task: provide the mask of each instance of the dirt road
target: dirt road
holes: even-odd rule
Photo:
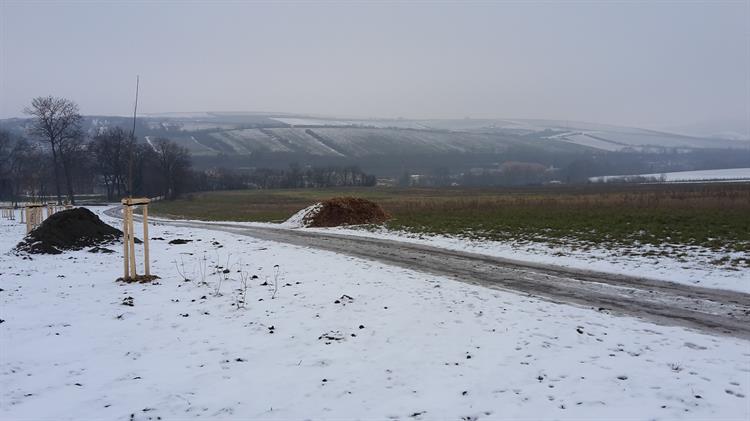
[[[750,294],[697,287],[661,281],[522,262],[404,242],[306,231],[305,230],[242,226],[227,224],[159,220],[159,223],[227,232],[268,240],[331,251],[452,278],[459,281],[491,288],[523,293],[543,298],[553,302],[574,304],[610,313],[637,317],[661,324],[690,327],[712,333],[750,339]],[[117,216],[116,211],[108,210],[108,215]]]

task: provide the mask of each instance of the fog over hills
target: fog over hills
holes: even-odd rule
[[[719,121],[699,122],[674,126],[663,127],[662,129],[669,132],[693,136],[729,139],[750,141],[750,119],[744,120],[727,120]]]

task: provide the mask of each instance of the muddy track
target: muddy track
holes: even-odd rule
[[[230,224],[159,220],[158,222],[171,225],[221,231],[300,246],[327,250],[437,275],[453,278],[459,281],[491,288],[523,293],[543,298],[553,302],[574,304],[614,314],[633,316],[661,324],[689,327],[711,333],[750,339],[750,294],[698,287],[662,281],[524,262],[397,241],[288,229],[260,227],[248,227]],[[111,216],[118,217],[114,209],[106,212]]]

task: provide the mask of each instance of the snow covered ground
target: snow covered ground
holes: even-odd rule
[[[711,288],[715,288],[750,293],[750,255],[740,252],[718,251],[703,247],[666,244],[660,247],[643,245],[628,248],[616,247],[609,249],[602,247],[574,247],[570,245],[522,241],[499,241],[477,240],[454,236],[432,235],[389,230],[384,228],[371,229],[366,227],[305,228],[303,222],[308,213],[317,209],[316,204],[299,211],[282,224],[247,222],[217,222],[196,221],[201,223],[246,226],[256,226],[295,229],[395,240],[487,255],[525,262],[531,262],[600,272],[621,274]],[[742,262],[733,266],[732,262]]]
[[[750,293],[750,254],[739,252],[721,252],[702,247],[690,247],[671,245],[660,247],[645,245],[630,248],[576,247],[548,243],[513,241],[504,242],[483,240],[475,240],[453,236],[431,235],[392,231],[383,228],[373,229],[337,227],[339,228],[304,228],[310,230],[343,234],[397,240],[499,257],[518,261],[539,263],[609,273],[615,273],[705,287],[723,289]],[[745,266],[732,266],[729,262],[736,260],[744,262]],[[684,253],[684,257],[673,257],[675,249],[679,249],[679,255]]]
[[[151,227],[152,245],[152,271],[163,278],[154,284],[123,284],[113,281],[122,274],[119,247],[114,254],[94,254],[84,251],[27,259],[7,253],[24,233],[22,224],[0,219],[0,419],[102,419],[141,420],[201,418],[218,419],[563,419],[748,419],[750,415],[750,342],[737,339],[711,336],[681,328],[660,326],[591,309],[553,303],[322,251],[304,249],[226,233],[157,225]],[[236,306],[242,295],[242,277],[259,276],[249,280],[244,309]],[[180,245],[167,244],[176,237],[193,241]],[[279,287],[274,296],[276,272]]]

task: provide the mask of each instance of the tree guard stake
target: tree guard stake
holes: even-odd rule
[[[123,208],[123,280],[127,282],[133,281],[144,282],[148,282],[159,277],[150,274],[148,223],[148,205],[151,201],[147,198],[126,198],[121,200]],[[137,205],[142,207],[144,258],[144,275],[138,276],[136,268],[135,244],[134,227],[134,209]]]
[[[47,206],[44,204],[27,204],[25,208],[27,234],[31,232],[35,228],[40,225],[43,219],[43,209]]]

